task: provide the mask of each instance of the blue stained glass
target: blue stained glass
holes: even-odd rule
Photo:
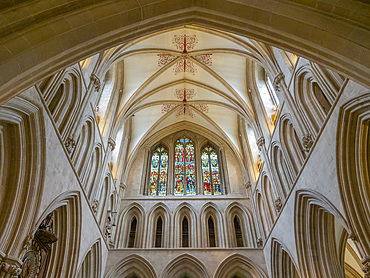
[[[151,164],[151,169],[149,181],[149,186],[148,195],[152,196],[161,195],[166,195],[167,178],[168,160],[168,155],[163,147],[159,147],[153,152]]]
[[[196,195],[195,172],[195,151],[194,146],[190,139],[183,137],[177,141],[175,148],[175,182],[174,195]]]
[[[207,195],[220,195],[222,194],[221,189],[221,184],[219,172],[219,166],[217,153],[210,146],[206,146],[208,147],[205,147],[202,153],[202,168],[203,178],[204,194]]]

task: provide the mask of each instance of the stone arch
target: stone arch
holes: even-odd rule
[[[155,241],[156,225],[158,217],[161,217],[163,222],[162,227],[162,248],[170,248],[170,239],[172,236],[171,226],[172,226],[171,218],[171,214],[169,209],[164,203],[160,202],[153,206],[151,210],[148,214],[147,221],[147,229],[148,233],[146,246],[149,248],[155,247]]]
[[[21,260],[24,252],[24,246],[27,241],[33,234],[32,230],[38,213],[44,181],[45,145],[44,125],[42,113],[38,106],[28,100],[25,96],[15,98],[0,107],[0,209],[0,262],[7,261],[3,263],[11,269],[18,270],[19,264],[15,258]]]
[[[109,270],[106,276],[108,278],[122,277],[125,278],[135,277],[146,278],[156,278],[157,276],[155,271],[152,265],[144,258],[136,254],[132,254],[123,259]]]
[[[302,166],[304,163],[306,156],[301,143],[294,128],[289,115],[282,115],[280,122],[280,127],[279,132],[280,130],[279,138],[280,136],[281,145],[285,155],[288,159],[291,168],[294,175],[293,179],[295,179]]]
[[[257,206],[257,209],[260,220],[262,232],[264,237],[266,238],[270,231],[271,227],[268,216],[266,213],[265,204],[263,200],[261,192],[258,190],[256,190],[255,197],[255,202]]]
[[[197,230],[198,232],[198,227],[197,216],[195,210],[192,205],[186,202],[184,202],[178,206],[174,213],[174,221],[173,223],[174,227],[174,231],[173,236],[174,244],[173,242],[174,247],[181,248],[181,233],[182,221],[184,217],[185,216],[186,216],[189,222],[189,239],[190,237],[189,243],[189,247],[195,248],[198,247],[198,241],[197,239],[198,235]]]
[[[145,211],[141,205],[135,202],[127,207],[122,211],[118,221],[118,227],[116,235],[116,248],[126,248],[128,244],[129,236],[129,231],[133,217],[136,217],[137,221],[137,225],[136,232],[134,247],[137,248],[141,248],[143,244],[144,233],[145,229]]]
[[[264,201],[266,210],[265,212],[269,221],[271,226],[273,225],[277,216],[277,212],[275,206],[275,199],[276,199],[273,187],[270,180],[265,172],[263,172],[261,178],[261,185],[262,197]]]
[[[213,222],[215,227],[215,231],[216,247],[225,247],[225,241],[226,241],[223,217],[221,212],[218,206],[212,202],[207,202],[209,203],[204,204],[200,210],[200,221],[201,231],[200,229],[201,237],[200,235],[201,241],[201,247],[209,247],[209,236],[208,225],[207,225],[209,217],[212,217]]]
[[[53,230],[58,239],[52,246],[50,259],[50,263],[47,268],[46,277],[75,277],[77,270],[81,237],[81,199],[80,192],[76,191],[69,191],[61,194],[56,198],[51,203],[45,210],[34,227],[34,231],[39,227],[42,220],[46,218],[46,216],[52,213],[54,218],[53,225]],[[68,257],[68,261],[64,259]]]
[[[306,126],[314,136],[316,136],[325,120],[326,116],[328,112],[325,108],[323,103],[324,101],[322,96],[323,92],[307,64],[296,71],[294,78],[294,84],[295,100],[303,121],[305,122]]]
[[[210,276],[202,262],[195,257],[191,255],[185,253],[185,254],[179,256],[174,259],[169,263],[167,265],[163,271],[161,277],[164,278],[171,277],[176,278],[180,278],[186,275],[193,278],[209,278]]]
[[[39,86],[45,98],[45,101],[57,127],[63,141],[65,140],[73,128],[72,124],[76,119],[80,105],[82,96],[83,84],[81,73],[76,67],[70,67],[53,76],[49,78],[44,82],[44,86]]]
[[[272,238],[271,243],[271,270],[272,278],[278,278],[282,277],[287,278],[300,278],[299,273],[297,270],[298,268],[292,258],[289,251],[284,244],[280,243],[276,238]]]
[[[282,197],[281,195],[282,200],[285,200],[289,193],[292,187],[293,183],[293,179],[289,169],[287,165],[286,160],[280,146],[278,142],[273,142],[271,145],[271,155],[272,161],[271,163],[280,184],[281,191]]]
[[[91,247],[84,256],[84,258],[81,264],[78,269],[79,269],[77,273],[78,273],[77,278],[94,277],[101,277],[102,275],[102,262],[101,239],[98,239]]]
[[[269,277],[263,272],[263,270],[258,267],[257,264],[252,261],[244,256],[239,254],[232,254],[222,261],[219,265],[214,276],[216,278],[231,278],[237,275],[241,278],[265,278]]]
[[[337,139],[337,157],[338,177],[340,188],[341,197],[344,209],[352,234],[363,260],[364,265],[370,265],[370,173],[370,161],[369,157],[370,145],[370,95],[367,93],[344,104],[340,109]],[[370,274],[370,267],[367,267],[367,274]]]
[[[88,164],[86,171],[83,177],[83,183],[86,194],[88,198],[89,199],[90,199],[94,190],[94,187],[99,177],[99,171],[101,167],[102,163],[103,156],[102,145],[99,143],[94,146],[94,147],[89,160],[87,164]]]
[[[300,190],[296,192],[295,207],[295,232],[299,266],[302,277],[344,277],[344,269],[341,264],[337,246],[339,241],[336,237],[336,228],[341,225],[344,229],[348,231],[348,227],[345,220],[337,209],[323,196],[319,193],[311,190]]]
[[[95,120],[93,117],[89,116],[82,127],[77,143],[77,146],[72,156],[72,159],[78,174],[80,178],[81,178],[86,170],[87,164],[88,159],[93,148],[94,143],[95,139]]]
[[[256,230],[251,212],[250,213],[249,209],[243,206],[237,202],[233,202],[226,208],[225,213],[225,231],[227,228],[228,240],[228,247],[237,247],[235,236],[233,221],[235,216],[238,216],[241,222],[241,226],[244,244],[245,247],[256,247]]]
[[[353,2],[344,9],[350,20],[341,20],[343,12],[333,11],[333,17],[328,17],[324,8],[307,9],[306,4],[298,5],[288,2],[281,3],[281,14],[276,14],[276,7],[269,2],[254,4],[248,2],[236,3],[224,0],[217,5],[206,2],[186,2],[179,6],[173,5],[174,1],[164,2],[159,5],[150,4],[143,6],[139,4],[125,8],[119,7],[117,2],[103,1],[99,7],[88,3],[81,5],[77,11],[67,4],[61,8],[57,4],[51,5],[45,15],[30,14],[25,18],[20,18],[5,25],[2,37],[6,48],[11,49],[21,37],[23,33],[36,27],[39,33],[48,34],[48,36],[35,37],[31,46],[37,48],[37,53],[43,53],[37,59],[33,59],[27,62],[20,58],[31,54],[29,50],[29,44],[20,44],[15,54],[10,52],[1,59],[2,86],[1,90],[2,102],[45,77],[52,72],[56,72],[64,67],[119,43],[126,43],[132,39],[167,28],[191,24],[198,24],[249,37],[276,46],[283,46],[287,51],[291,51],[342,72],[365,84],[369,84],[366,66],[367,60],[362,58],[369,56],[368,51],[361,42],[363,37],[367,35],[366,20],[359,17],[357,12],[351,15],[350,11],[360,10],[364,3]],[[62,34],[50,32],[50,24],[60,24],[56,19],[69,21],[76,16],[82,16],[85,12],[94,13],[100,7],[104,7],[104,16],[99,20],[86,23],[76,23],[74,28]],[[338,48],[336,44],[326,43],[319,34],[331,34],[330,41],[339,42],[350,47]],[[302,29],[302,22],[292,15],[304,13],[308,23]],[[343,29],[354,31],[352,37],[343,37]],[[18,3],[12,3],[12,9],[29,8]],[[264,17],[254,17],[259,10],[264,13]],[[152,13],[143,18],[147,11],[151,9]],[[125,21],[117,22],[116,18],[125,18]],[[69,43],[69,47],[62,43],[61,40]],[[285,18],[284,24],[281,24],[281,18]],[[9,71],[9,65],[18,65],[13,67]],[[53,51],[41,51],[46,49],[52,49]],[[87,28],[94,31],[86,32]],[[321,22],[319,26],[313,23]],[[285,26],[292,26],[288,30]],[[274,20],[265,20],[270,17]],[[98,34],[95,30],[101,30]],[[75,39],[71,39],[73,33]]]

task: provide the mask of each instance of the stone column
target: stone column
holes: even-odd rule
[[[3,258],[1,258],[0,261],[0,277],[5,278],[14,278],[21,274],[22,271],[20,266],[22,265],[17,261]]]

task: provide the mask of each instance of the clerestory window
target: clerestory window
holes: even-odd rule
[[[223,183],[223,168],[220,161],[220,154],[218,149],[212,143],[207,143],[198,149],[199,144],[186,136],[176,137],[173,145],[164,141],[155,147],[150,153],[150,161],[148,162],[148,177],[145,182],[144,193],[150,196],[164,196],[168,195],[183,196],[206,195],[220,195],[224,194],[226,190]],[[164,147],[165,144],[173,147]]]

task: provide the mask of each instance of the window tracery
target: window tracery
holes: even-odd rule
[[[164,148],[160,146],[160,147],[156,148],[152,155],[151,164],[150,178],[149,185],[149,191],[148,195],[153,196],[157,195],[162,196],[166,195],[167,180],[168,158],[168,153]]]
[[[204,195],[221,195],[221,184],[220,180],[219,169],[218,156],[216,152],[212,147],[208,145],[203,149],[201,157],[202,163],[203,184],[204,188]]]
[[[196,195],[195,170],[195,148],[193,142],[187,137],[183,136],[183,137],[177,140],[175,147],[175,176],[174,195]]]

